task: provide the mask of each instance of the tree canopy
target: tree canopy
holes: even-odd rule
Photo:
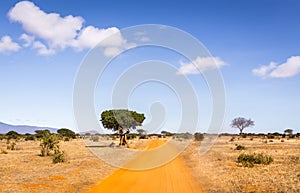
[[[71,130],[64,128],[60,128],[62,129],[58,129],[57,132],[57,133],[64,137],[75,138],[76,136],[75,132],[74,132]]]
[[[242,134],[244,129],[248,127],[254,126],[254,121],[253,121],[250,119],[246,119],[242,117],[238,117],[238,118],[233,119],[231,125],[231,127],[236,128],[238,128],[240,131],[240,135]]]
[[[104,127],[104,128],[116,131],[120,134],[120,145],[125,145],[127,144],[126,139],[126,134],[129,133],[130,129],[136,129],[137,126],[141,126],[145,118],[144,114],[140,113],[135,112],[137,111],[132,111],[125,109],[118,109],[114,110],[107,110],[102,112],[101,115],[101,121]]]
[[[145,118],[144,114],[138,113],[136,111],[132,111],[124,109],[118,109],[116,110],[107,110],[102,112],[101,117],[101,121],[104,127],[104,128],[109,129],[114,131],[118,131],[121,133],[125,132],[123,131],[125,130],[129,131],[129,129],[136,129],[137,126],[141,126]]]

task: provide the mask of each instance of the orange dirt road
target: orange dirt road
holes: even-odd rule
[[[179,156],[174,159],[168,163],[159,167],[153,169],[141,170],[136,170],[120,169],[118,170],[95,186],[90,188],[89,193],[201,193],[202,191],[191,175],[189,168],[185,164],[182,158]],[[160,159],[167,156],[172,150],[171,145],[167,144],[163,145],[166,141],[160,140],[153,140],[149,142],[147,149],[163,149],[155,153],[147,154],[147,151],[140,153],[135,159],[127,164],[131,165],[126,168],[132,168],[136,165],[139,169],[143,167],[147,169],[147,165],[142,165],[148,160],[156,162],[160,160],[160,162],[164,160]],[[156,148],[162,145],[167,147],[165,148]]]

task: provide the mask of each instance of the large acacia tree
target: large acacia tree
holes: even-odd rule
[[[120,138],[120,145],[125,145],[127,144],[126,140],[126,136],[130,131],[130,129],[136,129],[137,126],[141,126],[145,118],[144,114],[138,113],[136,111],[132,111],[125,109],[115,109],[111,110],[107,110],[102,112],[101,115],[101,121],[104,127],[104,128],[119,132]]]
[[[244,129],[248,127],[254,126],[254,121],[253,121],[250,119],[246,119],[242,117],[238,117],[238,118],[233,119],[231,125],[231,127],[236,128],[238,128],[240,132],[240,136],[242,134]]]

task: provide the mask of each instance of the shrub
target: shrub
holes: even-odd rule
[[[35,136],[33,135],[26,135],[25,137],[25,141],[29,141],[30,140],[34,141],[35,140]]]
[[[254,164],[261,164],[268,165],[273,162],[273,158],[271,156],[263,155],[262,153],[256,154],[255,153],[251,154],[245,154],[243,153],[239,155],[237,159],[237,162],[242,164],[243,167],[254,167]]]
[[[64,140],[65,142],[70,141],[70,138],[69,137],[65,137]]]
[[[55,150],[52,161],[56,164],[56,163],[60,163],[65,162],[65,156],[63,151],[60,151],[59,147],[58,145],[56,150],[55,148]]]
[[[236,146],[235,150],[245,150],[247,148],[245,146],[236,144]]]
[[[7,148],[7,150],[16,150],[15,145],[16,147],[16,143],[14,142],[10,143],[8,139]]]
[[[7,154],[8,152],[2,149],[1,152],[1,154]]]
[[[228,141],[232,142],[235,141],[235,137],[233,137]]]
[[[42,139],[40,144],[41,150],[41,156],[49,156],[51,152],[51,151],[55,151],[56,148],[58,148],[58,144],[59,142],[56,135],[50,134],[45,134]]]
[[[194,137],[196,141],[200,141],[204,140],[204,135],[200,133],[196,132],[194,135]]]

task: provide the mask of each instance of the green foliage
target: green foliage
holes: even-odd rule
[[[200,141],[204,140],[204,135],[201,133],[196,132],[194,135],[194,137],[196,141]]]
[[[115,131],[119,131],[120,134],[124,133],[125,130],[129,131],[130,128],[134,129],[138,126],[141,126],[145,118],[144,114],[141,114],[134,111],[131,111],[123,109],[120,109],[116,110],[111,110],[103,111],[101,114],[101,121],[104,127],[104,128],[109,129]]]
[[[236,144],[236,146],[235,150],[245,150],[247,148],[245,146]]]
[[[58,134],[64,137],[73,138],[73,140],[76,136],[75,132],[74,132],[71,130],[64,128],[60,128],[62,129],[58,129],[57,132]]]
[[[33,135],[25,135],[25,141],[33,140],[34,141],[36,137]]]
[[[20,136],[20,134],[14,131],[9,131],[6,135],[8,139],[18,139]]]
[[[60,151],[59,147],[58,145],[58,149],[57,147],[54,151],[53,159],[52,160],[54,164],[59,163],[65,162],[65,156],[63,151]]]
[[[52,133],[48,130],[37,130],[35,131],[36,135],[35,133],[36,138],[40,139],[44,137],[45,136],[47,136],[51,134]]]
[[[273,158],[270,156],[264,155],[261,153],[257,154],[253,153],[254,154],[247,154],[243,153],[239,155],[237,159],[237,162],[242,164],[243,167],[254,167],[254,164],[261,164],[268,165],[272,163],[273,162]]]
[[[55,149],[59,148],[58,144],[59,142],[57,136],[47,132],[45,132],[41,140],[40,146],[41,148],[41,156],[49,156],[51,153],[51,151],[55,151]]]

